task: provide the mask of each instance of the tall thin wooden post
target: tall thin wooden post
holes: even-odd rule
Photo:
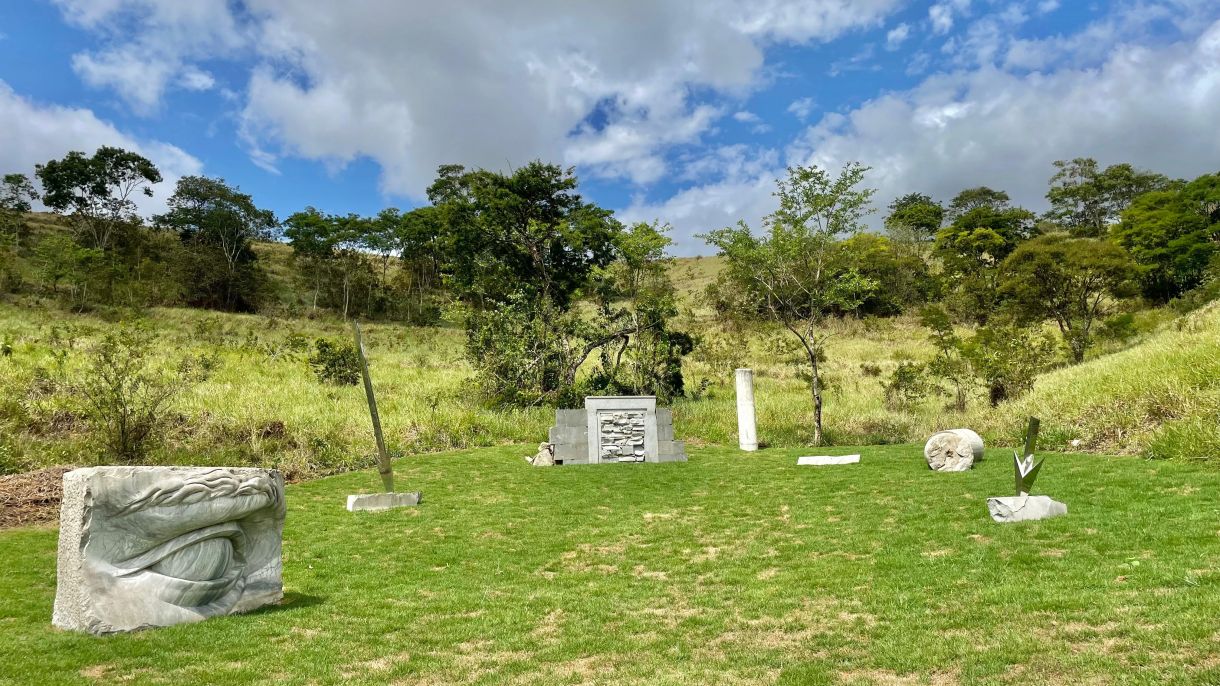
[[[392,464],[385,445],[378,410],[362,340],[361,332],[358,322],[353,318],[352,323],[357,351],[359,356],[363,382],[372,422],[378,453],[378,469],[386,492],[391,494],[394,490]]]

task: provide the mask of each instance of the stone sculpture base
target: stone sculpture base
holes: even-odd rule
[[[421,492],[396,492],[394,493],[382,493],[349,495],[347,501],[347,510],[352,512],[361,511],[375,512],[418,505],[421,499]]]
[[[797,466],[827,466],[834,465],[855,464],[860,462],[861,455],[855,453],[854,455],[836,456],[802,456],[798,458]]]
[[[59,538],[56,593],[52,623],[57,627],[100,635],[198,621],[211,617],[249,611],[281,599],[281,536],[285,516],[284,481],[279,471],[253,468],[134,467],[94,467],[70,471],[64,475]]]
[[[1046,496],[990,497],[987,502],[990,514],[994,521],[1001,523],[1005,523],[1040,520],[1067,514],[1068,510],[1065,504],[1054,500]]]

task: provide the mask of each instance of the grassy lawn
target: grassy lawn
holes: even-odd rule
[[[355,473],[289,486],[283,605],[243,616],[101,639],[55,631],[49,624],[55,585],[55,529],[43,528],[1,532],[0,683],[50,683],[755,684],[1220,684],[1220,473],[1201,464],[1052,454],[1035,490],[1068,503],[1071,515],[1039,523],[997,525],[986,514],[985,497],[1011,494],[1011,467],[999,450],[970,474],[934,474],[925,469],[918,446],[864,447],[862,465],[797,469],[798,449],[771,449],[750,456],[725,448],[695,449],[688,464],[531,468],[521,460],[528,448],[508,447],[406,458],[397,464],[399,484],[425,492],[423,506],[389,513],[354,515],[343,511],[344,495],[377,486],[373,473]]]

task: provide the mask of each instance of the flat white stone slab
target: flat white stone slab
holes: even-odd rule
[[[348,496],[347,505],[347,511],[383,511],[398,508],[418,505],[421,499],[421,492],[397,492],[393,493],[359,494]]]
[[[987,502],[989,511],[994,521],[1001,523],[1005,523],[1040,520],[1067,514],[1068,510],[1065,504],[1054,500],[1046,496],[1016,496],[989,498]]]
[[[833,465],[854,464],[860,462],[861,455],[857,454],[852,455],[834,456],[802,456],[798,458],[797,466],[826,466]]]

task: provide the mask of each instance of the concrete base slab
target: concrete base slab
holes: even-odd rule
[[[352,512],[361,511],[381,511],[410,506],[418,505],[421,499],[421,492],[397,492],[393,493],[360,494],[348,496],[347,505],[347,510]]]
[[[797,466],[826,466],[833,465],[854,464],[860,462],[861,455],[857,454],[852,455],[834,456],[802,456],[798,458]]]
[[[1067,514],[1068,510],[1065,504],[1054,500],[1046,496],[990,497],[987,502],[990,514],[994,521],[1004,523],[1040,520]]]

